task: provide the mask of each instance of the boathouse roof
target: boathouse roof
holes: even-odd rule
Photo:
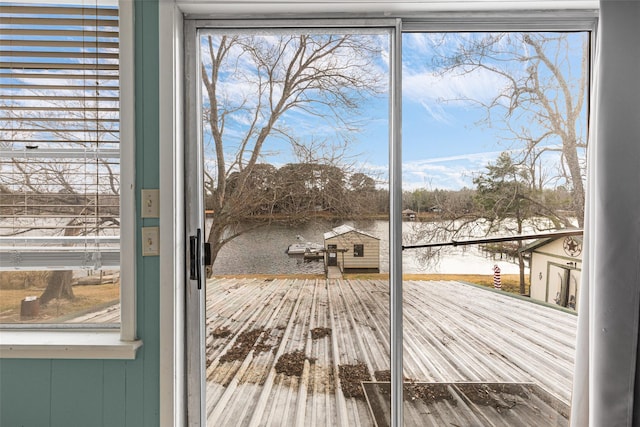
[[[355,232],[375,239],[380,240],[379,238],[371,234],[357,229],[351,226],[345,224],[331,230],[331,231],[324,233],[324,241],[350,232]]]

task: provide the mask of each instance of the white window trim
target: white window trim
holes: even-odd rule
[[[32,328],[24,327],[0,329],[0,358],[77,359],[135,359],[137,350],[142,346],[142,341],[137,339],[136,326],[136,214],[135,191],[135,117],[134,88],[134,37],[133,0],[119,0],[120,28],[120,79],[121,183],[120,194],[121,212],[120,269],[121,287],[120,291],[121,319],[120,328],[106,329],[104,325],[77,326],[66,324],[64,328],[56,328],[51,325],[36,325]]]
[[[440,0],[281,0],[218,0],[214,2],[210,0],[170,0],[176,2],[183,13],[203,16],[212,15],[219,19],[243,19],[256,20],[276,16],[290,18],[318,18],[335,17],[368,18],[372,17],[381,18],[397,17],[410,19],[418,14],[438,12],[461,12],[467,15],[473,12],[497,12],[512,11],[525,12],[545,10],[566,11],[585,10],[589,9],[598,10],[599,0],[464,0],[460,1]],[[488,22],[492,17],[486,17]]]
[[[1,332],[2,343],[0,351],[2,357],[38,359],[126,359],[130,360],[135,359],[136,351],[142,346],[142,341],[121,341],[120,332],[116,330],[112,331],[91,329],[85,330],[76,329],[63,331],[42,329],[43,330],[5,330]]]
[[[160,339],[160,426],[183,426],[185,422],[185,371],[185,286],[185,252],[184,173],[183,100],[183,16],[172,0],[159,2],[159,28],[163,29],[159,35],[159,45],[164,47],[159,51],[159,108],[160,124],[159,141],[160,151],[159,156],[160,170],[165,172],[160,175],[160,260]]]

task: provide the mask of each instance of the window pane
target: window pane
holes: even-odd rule
[[[576,295],[579,291],[581,233],[548,238],[544,233],[579,229],[583,224],[589,34],[578,33],[407,33],[403,35],[403,240],[405,245],[421,247],[403,250],[404,290],[404,327],[405,415],[406,425],[568,425],[576,322]],[[510,241],[490,241],[489,237],[509,237]],[[521,240],[521,235],[537,235]]]
[[[119,323],[120,208],[119,63],[118,9],[114,7],[40,6],[15,4],[1,8],[0,39],[4,49],[0,57],[0,208],[0,301],[0,323],[51,323],[76,322]]]
[[[389,33],[385,30],[302,29],[287,31],[203,31],[200,40],[203,74],[202,92],[205,165],[206,232],[215,258],[207,285],[207,403],[209,425],[256,425],[263,422],[288,425],[374,425],[361,381],[389,381],[388,234],[388,175]]]

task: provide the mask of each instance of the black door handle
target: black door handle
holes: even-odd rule
[[[197,229],[195,236],[190,236],[190,280],[197,280],[197,288],[200,290],[202,287],[202,258],[201,229]]]

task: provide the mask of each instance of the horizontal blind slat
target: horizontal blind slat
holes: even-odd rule
[[[90,64],[58,63],[24,62],[0,62],[0,68],[5,69],[25,69],[34,70],[45,69],[68,70],[98,70],[102,71],[111,70],[119,70],[119,64]]]
[[[10,106],[11,110],[15,111],[19,110],[26,111],[63,111],[67,112],[80,111],[85,111],[86,109],[82,107],[40,107],[18,106]],[[92,108],[93,111],[104,112],[116,112],[120,110],[117,108],[109,108],[100,107],[96,108]]]
[[[75,6],[63,7],[39,6],[22,5],[18,6],[2,6],[2,13],[7,15],[12,14],[43,15],[86,15],[109,16],[115,17],[119,16],[119,12],[117,8],[108,8],[104,7],[98,8],[79,7]]]
[[[118,21],[109,19],[77,18],[49,18],[31,17],[27,18],[11,17],[2,17],[3,25],[22,25],[45,26],[51,26],[55,27],[60,26],[69,27],[67,26],[78,27],[118,27]]]
[[[114,86],[90,84],[81,86],[77,85],[59,85],[37,84],[30,85],[26,84],[0,84],[0,89],[32,89],[36,90],[51,89],[59,90],[80,91],[93,91],[97,90],[110,91],[118,91],[120,86]],[[96,80],[90,77],[88,83]],[[2,77],[0,74],[0,80]]]
[[[97,122],[95,118],[71,118],[49,117],[39,117],[36,121],[45,122],[74,122],[93,123]],[[31,118],[15,117],[0,117],[0,121],[13,121],[17,122],[24,121],[35,121]],[[105,118],[100,117],[99,120],[101,122],[111,122],[115,123],[119,122],[119,119],[115,119]]]
[[[37,233],[44,236],[61,235],[98,235],[106,232],[110,234],[119,228],[119,76],[119,24],[117,7],[14,5],[0,7],[0,127],[3,131],[0,137],[0,164],[3,170],[0,185],[9,191],[10,202],[3,196],[0,211],[11,224],[0,221],[3,234]]]
[[[7,70],[0,70],[0,79],[4,78],[21,79],[26,79],[30,80],[35,79],[67,79],[71,81],[74,80],[82,80],[88,78],[100,80],[119,80],[119,76],[113,71],[109,74],[98,74],[85,72],[84,74],[80,72],[70,73],[51,73],[43,72],[33,73],[16,72],[12,69]]]
[[[51,29],[31,28],[27,29],[23,28],[0,28],[0,35],[15,36],[28,36],[41,37],[45,36],[50,37],[71,37],[76,38],[89,37],[108,38],[117,39],[120,34],[116,31],[104,31],[106,30],[93,31],[77,29]]]
[[[115,102],[119,101],[119,97],[93,96],[48,96],[44,97],[41,95],[0,95],[0,100],[39,100],[54,101],[60,101],[64,100],[71,101],[84,101],[99,102],[97,101],[106,102]]]
[[[82,48],[87,46],[87,44],[91,44],[91,47],[102,49],[118,49],[120,44],[116,42],[96,41],[87,42],[83,41],[53,40],[36,40],[14,39],[0,39],[0,46],[5,47],[78,47]]]
[[[0,50],[0,57],[46,58],[78,58],[90,60],[115,59],[119,58],[118,53],[96,52],[79,52],[57,51],[38,51],[16,50]],[[90,49],[93,47],[91,43],[87,43],[86,48]]]

